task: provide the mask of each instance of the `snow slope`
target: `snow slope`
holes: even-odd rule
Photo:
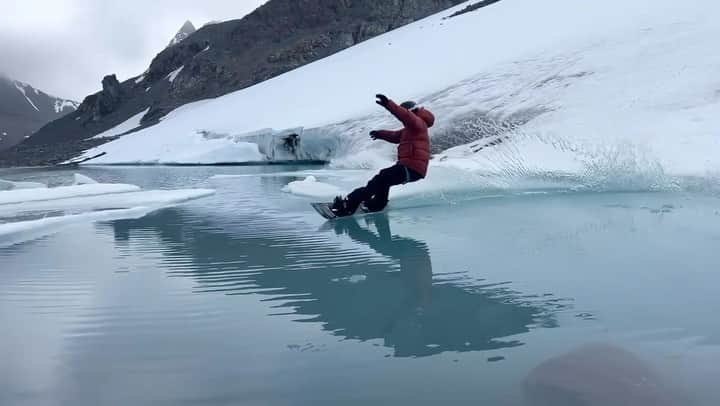
[[[140,126],[141,119],[149,110],[149,108],[134,116],[122,123],[115,127],[93,137],[91,139],[97,139],[117,136],[132,130]]]
[[[438,115],[438,124],[432,132],[437,136],[461,122],[468,126],[456,144],[464,144],[435,157],[430,174],[441,167],[514,176],[561,172],[600,179],[634,173],[647,174],[650,182],[664,182],[667,174],[700,175],[720,171],[720,159],[714,153],[720,145],[720,77],[720,57],[713,39],[720,37],[720,26],[716,22],[720,4],[710,0],[654,0],[582,2],[571,0],[503,0],[495,5],[451,19],[444,19],[465,4],[360,44],[342,52],[244,90],[215,99],[190,104],[173,111],[161,123],[86,152],[85,156],[107,151],[107,155],[91,163],[134,162],[226,162],[230,151],[238,161],[258,159],[241,140],[243,135],[264,128],[303,128],[303,144],[321,136],[332,152],[333,165],[344,168],[375,168],[393,161],[393,146],[368,140],[367,132],[377,127],[397,127],[397,123],[372,102],[375,92],[383,92],[397,100],[416,98]],[[484,141],[468,142],[482,137],[487,129],[473,125],[488,117],[499,122],[515,117],[525,117],[520,123],[499,135],[506,141],[479,150]]]

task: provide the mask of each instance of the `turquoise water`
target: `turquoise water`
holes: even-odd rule
[[[457,404],[533,405],[718,405],[720,392],[715,382],[720,374],[720,327],[716,314],[720,306],[720,200],[701,191],[614,193],[549,193],[436,202],[328,224],[309,208],[308,200],[281,192],[285,184],[305,177],[287,173],[289,168],[106,168],[81,171],[101,181],[133,183],[148,188],[210,187],[218,190],[215,196],[155,212],[141,219],[75,225],[50,236],[1,249],[0,256],[0,405],[418,405]],[[0,177],[63,181],[72,172],[15,172]],[[218,173],[248,174],[252,176],[211,180]]]

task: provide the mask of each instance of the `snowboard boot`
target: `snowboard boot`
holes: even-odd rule
[[[347,200],[342,198],[341,196],[336,196],[330,208],[336,216],[341,217],[346,216],[353,213],[349,213],[349,209],[347,204]]]
[[[387,207],[388,201],[374,196],[370,199],[364,203],[366,213],[367,212],[373,213],[382,211]]]

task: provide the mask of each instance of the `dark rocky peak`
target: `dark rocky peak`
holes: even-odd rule
[[[121,92],[121,87],[119,82],[115,74],[113,74],[104,77],[102,81],[103,93],[105,93],[110,97],[115,99],[119,97]]]
[[[190,93],[176,94],[182,98],[198,99],[204,91],[203,97],[215,97],[227,92],[247,87],[319,59],[366,40],[463,2],[462,0],[271,0],[243,18],[215,24],[205,25],[181,42],[160,52],[153,60],[146,76],[151,82],[162,79],[184,65],[183,76],[195,72],[200,79],[195,89],[177,90]]]
[[[194,33],[196,29],[192,22],[188,20],[182,26],[173,38],[168,45],[168,48],[178,44]]]
[[[79,113],[85,117],[85,121],[91,120],[95,121],[99,121],[105,116],[116,110],[118,106],[122,104],[124,92],[120,83],[117,79],[116,74],[104,76],[102,83],[103,90],[95,94],[86,97],[78,109]]]

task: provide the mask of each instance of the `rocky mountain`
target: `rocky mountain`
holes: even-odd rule
[[[25,83],[0,75],[0,150],[8,148],[20,142],[46,124],[76,110],[79,104],[76,102],[55,97],[39,90]]]
[[[103,91],[86,97],[77,111],[44,127],[20,145],[0,155],[0,165],[22,165],[51,164],[68,159],[86,149],[114,138],[88,139],[148,110],[141,120],[141,126],[150,126],[176,108],[190,102],[219,96],[248,87],[330,55],[376,36],[461,3],[466,0],[271,0],[242,19],[205,25],[181,41],[161,51],[142,75],[121,82],[112,74],[102,79]],[[378,63],[382,61],[359,61],[359,63]]]
[[[173,38],[168,45],[168,47],[174,46],[182,41],[188,37],[196,31],[195,26],[190,21],[186,21],[177,33]]]

